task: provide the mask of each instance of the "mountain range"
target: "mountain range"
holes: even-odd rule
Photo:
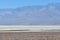
[[[56,3],[54,4],[53,2],[52,4],[44,5],[40,5],[28,6],[20,7],[13,9],[0,9],[0,25],[60,25],[60,3]]]

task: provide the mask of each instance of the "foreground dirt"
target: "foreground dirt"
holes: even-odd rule
[[[0,32],[0,40],[60,40],[60,32]]]

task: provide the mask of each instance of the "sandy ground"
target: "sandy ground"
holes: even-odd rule
[[[60,32],[3,32],[5,33],[0,32],[0,40],[60,40]]]

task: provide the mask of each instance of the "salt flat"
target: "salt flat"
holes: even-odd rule
[[[47,25],[49,26],[46,25],[42,26],[43,25],[34,25],[36,26],[30,25],[9,25],[11,26],[7,25],[1,25],[0,28],[0,30],[46,30],[59,29],[60,31],[60,26],[55,25],[51,26]]]

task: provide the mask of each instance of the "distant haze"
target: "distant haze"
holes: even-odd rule
[[[0,9],[0,25],[60,25],[60,3],[51,3],[53,4],[49,4],[44,6],[39,5],[37,6],[38,5],[32,6],[28,6],[20,7],[13,9]]]

